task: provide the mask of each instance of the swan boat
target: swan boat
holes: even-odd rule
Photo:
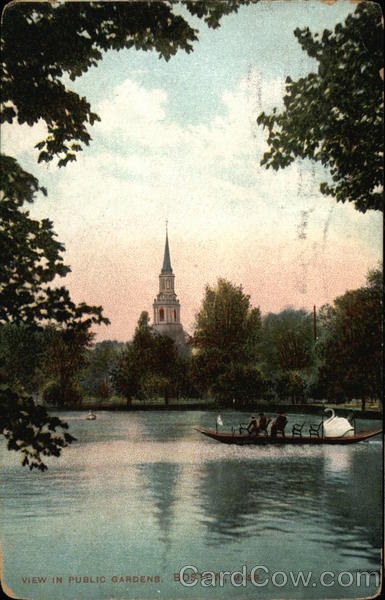
[[[352,423],[346,418],[342,417],[336,417],[335,412],[332,408],[326,408],[324,411],[325,414],[329,413],[330,417],[323,422],[323,428],[324,436],[329,437],[340,437],[344,436],[348,437],[352,437],[356,434]]]
[[[317,445],[347,445],[367,440],[381,433],[383,428],[378,428],[362,432],[347,436],[319,436],[289,435],[272,437],[269,435],[251,435],[247,433],[225,432],[219,432],[204,428],[197,428],[195,429],[203,435],[225,444],[250,445],[276,445],[280,446],[285,445],[302,445],[306,444]]]
[[[250,434],[244,425],[239,425],[239,434],[233,427],[231,432],[222,432],[218,431],[218,425],[223,425],[221,417],[217,417],[216,431],[205,428],[196,428],[200,433],[222,443],[242,445],[301,445],[306,444],[319,445],[323,444],[336,445],[346,445],[367,440],[381,433],[382,427],[357,433],[355,429],[355,418],[354,413],[350,414],[351,419],[336,416],[333,408],[325,408],[322,414],[331,414],[327,419],[322,418],[322,420],[318,425],[310,424],[309,429],[309,435],[302,435],[302,430],[305,424],[294,424],[292,428],[292,435],[288,435],[272,436],[267,433],[254,434]]]

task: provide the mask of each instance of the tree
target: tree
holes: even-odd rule
[[[381,7],[373,2],[361,2],[353,14],[348,16],[344,24],[337,24],[334,31],[324,30],[323,34],[311,34],[308,28],[295,30],[294,34],[305,52],[319,63],[318,72],[312,72],[296,81],[287,76],[283,112],[279,113],[274,108],[272,114],[260,113],[257,122],[267,128],[269,149],[262,158],[261,164],[274,169],[285,168],[298,157],[319,162],[330,171],[329,179],[321,183],[320,190],[324,194],[333,196],[337,202],[352,202],[357,210],[364,212],[369,209],[383,211],[383,81],[383,31]]]
[[[173,368],[173,390],[177,399],[181,397],[195,398],[200,396],[199,389],[195,383],[192,370],[192,361],[190,353],[185,352],[181,353],[177,350],[175,364]]]
[[[127,400],[127,406],[131,406],[134,397],[139,398],[141,397],[141,386],[140,382],[141,372],[133,346],[133,344],[129,342],[126,346],[118,365],[113,371],[112,374],[114,385],[118,392],[122,394]]]
[[[0,327],[0,363],[7,374],[8,381],[15,385],[23,386],[26,391],[30,394],[36,394],[44,380],[44,376],[42,370],[42,359],[44,346],[43,339],[43,332],[24,325],[19,326],[10,323]]]
[[[193,359],[193,367],[199,387],[199,379],[201,390],[209,388],[214,384],[219,385],[221,380],[224,385],[234,378],[234,373],[228,373],[224,379],[220,377],[233,368],[240,369],[255,362],[258,352],[258,345],[261,328],[261,317],[259,308],[252,308],[250,304],[250,297],[243,292],[242,286],[237,286],[223,279],[219,279],[216,287],[207,286],[201,308],[197,314],[193,342],[197,351]]]
[[[252,308],[250,304],[250,297],[243,292],[242,286],[237,286],[223,279],[219,279],[215,287],[206,286],[205,295],[201,308],[196,316],[196,320],[193,343],[199,352],[218,351],[225,361],[245,361],[255,357],[261,329],[261,317],[259,308]]]
[[[321,362],[319,369],[319,376],[321,384],[325,387],[329,396],[344,399],[361,398],[364,411],[366,398],[382,399],[383,369],[382,336],[382,320],[383,316],[382,297],[383,292],[382,281],[382,270],[376,269],[368,273],[366,285],[356,290],[347,291],[344,295],[336,298],[332,306],[326,305],[320,313],[321,330],[322,334],[317,344],[317,349]]]
[[[297,401],[304,401],[316,370],[315,363],[313,320],[313,315],[303,309],[298,310],[291,308],[287,308],[276,314],[270,313],[264,317],[263,322],[260,348],[261,356],[261,366],[272,382],[271,387],[281,400],[290,398],[294,405]]]
[[[88,353],[87,360],[87,365],[80,375],[80,381],[82,389],[89,395],[108,397],[111,392],[110,380],[113,371],[117,366],[122,355],[124,344],[116,341],[106,340],[96,344]]]
[[[312,314],[302,309],[298,310],[291,308],[287,308],[277,314],[270,313],[264,317],[263,322],[261,340],[261,353],[265,368],[268,372],[307,369],[312,365],[314,354],[313,319]]]
[[[72,301],[67,288],[50,285],[57,276],[64,277],[70,269],[64,264],[62,254],[65,248],[57,240],[49,219],[38,221],[30,218],[29,213],[23,206],[26,202],[33,202],[37,191],[45,192],[34,177],[23,170],[14,159],[2,156],[0,178],[2,192],[0,207],[0,252],[2,259],[0,270],[0,328],[2,332],[12,324],[14,337],[30,336],[42,331],[47,324],[55,325],[69,333],[75,329],[86,333],[92,324],[110,322],[103,315],[101,307],[88,306],[84,303],[77,305]],[[25,394],[21,384],[31,385],[30,378],[19,369],[20,381],[16,381],[8,359],[3,354],[0,358],[0,384],[2,388],[0,408],[0,421],[3,425],[1,431],[8,441],[8,449],[23,450],[23,464],[42,469],[46,467],[41,457],[48,454],[59,455],[62,448],[75,439],[66,433],[60,435],[54,432],[59,428],[68,429],[63,421],[49,417],[43,408],[36,406]],[[49,437],[45,451],[41,453],[42,445]],[[15,327],[21,329],[17,335]],[[36,439],[31,441],[34,432]]]
[[[154,370],[156,364],[158,360],[156,353],[156,348],[155,333],[153,329],[150,325],[150,319],[147,311],[142,311],[135,330],[132,342],[133,349],[139,365],[140,365],[143,372]]]
[[[6,440],[8,450],[20,451],[23,466],[28,465],[30,470],[34,468],[44,471],[47,467],[41,456],[59,456],[62,449],[72,443],[76,439],[65,431],[69,425],[56,417],[49,415],[43,407],[35,405],[32,399],[17,386],[11,386],[6,383],[0,383],[0,429]],[[0,369],[0,381],[4,380]]]
[[[274,387],[277,394],[280,399],[283,400],[290,398],[293,405],[297,401],[302,402],[305,400],[307,389],[307,382],[302,372],[294,370],[288,371],[281,371],[277,373],[274,379]]]
[[[163,388],[163,395],[165,403],[168,404],[171,396],[176,394],[176,389],[178,378],[180,375],[180,364],[174,340],[168,337],[155,332],[153,340],[152,361],[154,371],[158,376],[162,378],[165,384]]]
[[[141,384],[141,388],[144,398],[164,397],[167,405],[169,400],[168,392],[171,383],[169,378],[165,376],[155,372],[149,372],[142,377]]]
[[[2,258],[0,268],[0,325],[8,323],[22,325],[41,327],[46,323],[53,322],[65,326],[81,326],[86,329],[92,324],[109,323],[103,315],[101,307],[89,306],[84,303],[77,305],[71,300],[68,290],[64,287],[50,286],[56,277],[65,277],[70,270],[63,260],[64,245],[57,241],[52,222],[47,219],[40,221],[32,219],[24,207],[24,203],[32,203],[37,192],[45,190],[39,186],[38,181],[19,166],[14,159],[3,156],[0,173],[1,196],[0,209],[0,254]]]
[[[128,343],[118,367],[114,373],[114,380],[117,388],[127,399],[128,404],[131,404],[133,397],[143,399],[148,395],[161,392],[164,396],[165,402],[168,403],[171,388],[176,386],[180,372],[180,367],[174,341],[166,336],[162,336],[150,326],[148,312],[142,311],[133,338],[132,342]]]
[[[55,384],[56,398],[53,398],[55,404],[59,406],[71,405],[80,401],[80,394],[78,390],[78,383],[77,378],[82,368],[86,366],[88,355],[87,351],[91,344],[94,335],[86,329],[73,327],[60,330],[51,326],[44,331],[45,345],[44,370],[51,378]]]
[[[211,386],[210,391],[214,398],[223,405],[232,406],[235,401],[242,404],[249,403],[262,397],[266,389],[266,380],[264,375],[261,370],[253,366],[237,364],[231,364],[225,371],[221,373]]]

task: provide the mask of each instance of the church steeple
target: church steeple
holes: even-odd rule
[[[174,289],[175,277],[171,265],[168,234],[167,220],[166,223],[166,237],[164,251],[163,265],[159,277],[159,292],[154,300],[153,307],[153,328],[160,334],[169,337],[173,339],[179,351],[188,352],[186,344],[186,337],[180,319],[180,304]]]
[[[168,231],[167,220],[166,222],[166,237],[164,255],[163,264],[161,272],[163,274],[168,273],[172,273],[172,269],[171,265],[169,248],[168,235]]]
[[[167,324],[180,324],[180,305],[174,290],[175,275],[173,273],[171,265],[168,236],[167,220],[166,223],[166,237],[163,264],[159,277],[159,292],[154,302],[154,325],[156,329],[159,325],[163,326]]]

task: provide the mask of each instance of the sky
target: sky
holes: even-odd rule
[[[309,309],[331,302],[338,295],[364,284],[367,270],[377,266],[382,257],[382,214],[371,211],[364,214],[320,194],[319,185],[326,173],[310,162],[299,161],[278,173],[258,166],[266,147],[266,132],[255,123],[259,112],[281,107],[286,75],[295,79],[315,69],[315,63],[302,51],[292,31],[308,26],[314,32],[332,28],[355,9],[351,1],[291,0],[282,2],[262,1],[223,18],[219,30],[210,30],[197,20],[189,19],[201,30],[192,54],[180,52],[167,63],[154,53],[131,50],[106,53],[101,63],[67,86],[86,97],[102,120],[91,128],[92,143],[62,170],[54,164],[37,164],[37,152],[32,146],[45,137],[43,122],[31,127],[14,124],[2,127],[2,151],[12,154],[48,188],[48,198],[40,197],[31,208],[33,218],[51,218],[59,240],[66,246],[65,261],[72,269],[64,281],[74,300],[103,306],[112,324],[96,328],[96,339],[130,340],[141,312],[146,309],[152,317],[152,303],[158,291],[158,277],[162,265],[166,218],[168,222],[170,249],[176,292],[181,304],[181,321],[190,334],[207,285],[214,285],[220,276],[243,286],[253,306],[259,306],[263,315],[290,306]]]

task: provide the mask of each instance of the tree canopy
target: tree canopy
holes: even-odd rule
[[[149,314],[144,310],[140,316],[132,341],[127,344],[118,366],[113,373],[114,382],[117,390],[127,398],[128,406],[134,397],[140,400],[153,397],[163,395],[167,404],[171,389],[176,390],[185,385],[185,358],[178,355],[174,341],[169,337],[160,335],[149,323]]]
[[[366,398],[377,399],[382,399],[383,367],[382,332],[383,328],[383,297],[382,270],[376,269],[368,273],[367,284],[359,289],[347,291],[344,295],[336,298],[332,306],[326,305],[322,310],[320,317],[322,335],[317,344],[317,350],[321,360],[320,369],[320,379],[328,394],[337,398],[361,398],[364,404]]]
[[[71,300],[68,290],[64,287],[50,286],[56,277],[65,277],[70,270],[64,263],[63,255],[64,247],[56,238],[52,223],[49,219],[33,220],[23,206],[27,202],[33,202],[35,195],[40,188],[36,178],[24,171],[13,158],[3,157],[0,173],[0,182],[2,190],[0,208],[0,254],[2,258],[0,268],[0,325],[8,322],[32,326],[52,322],[65,326],[81,325],[86,329],[93,323],[108,323],[108,319],[102,316],[102,307],[89,306],[84,303],[77,305]]]
[[[54,384],[53,389],[53,393],[50,399],[50,403],[63,406],[79,403],[80,397],[78,389],[78,377],[80,370],[88,364],[88,353],[94,334],[86,329],[74,327],[63,329],[58,329],[55,327],[51,326],[46,328],[44,333],[45,343],[45,355],[43,359],[44,369],[46,373],[50,376]]]
[[[0,368],[0,430],[7,441],[7,448],[21,453],[23,467],[27,465],[31,469],[35,468],[44,471],[47,467],[43,460],[44,456],[59,456],[62,450],[76,439],[67,432],[68,424],[57,417],[48,415],[44,407],[35,405],[34,400],[19,387],[2,383],[3,375]]]
[[[44,349],[44,340],[43,332],[27,326],[10,323],[0,326],[0,363],[7,374],[9,382],[17,385],[22,385],[29,394],[33,394],[44,381],[44,376],[41,368]]]
[[[291,308],[287,308],[276,314],[270,313],[264,317],[262,330],[261,353],[264,361],[268,370],[299,370],[309,367],[312,362],[314,341],[313,336],[313,315],[302,309],[298,310]]]
[[[259,308],[252,308],[250,304],[250,297],[243,292],[242,286],[237,286],[224,279],[219,279],[215,287],[206,286],[205,295],[200,309],[197,315],[193,340],[194,346],[201,352],[219,351],[222,355],[224,360],[232,361],[249,359],[255,351],[261,328],[261,316]]]
[[[49,324],[61,329],[60,336],[80,335],[86,338],[89,327],[94,323],[109,323],[108,319],[102,315],[102,307],[90,306],[84,303],[78,305],[73,302],[67,289],[52,284],[56,277],[64,277],[71,270],[64,263],[63,257],[64,247],[56,238],[51,221],[47,219],[40,221],[31,218],[23,204],[33,202],[36,193],[43,190],[33,176],[23,170],[12,157],[2,157],[0,176],[1,189],[0,218],[0,253],[2,258],[0,269],[0,327],[5,328],[7,334],[3,339],[0,355],[0,430],[7,439],[8,448],[22,452],[22,463],[32,468],[46,469],[43,455],[59,455],[62,448],[75,439],[65,432],[58,434],[57,429],[67,429],[67,424],[56,417],[50,417],[44,408],[36,405],[22,387],[31,388],[32,383],[37,381],[36,377],[38,346],[31,348],[34,338],[34,332],[41,330]],[[10,358],[3,353],[13,347],[23,339],[27,351],[24,357],[14,351]],[[20,378],[15,377],[14,366]],[[26,376],[27,368],[33,371]],[[24,360],[24,369],[20,365]]]
[[[196,351],[193,363],[193,371],[198,386],[211,389],[212,393],[219,398],[225,397],[230,400],[238,381],[238,390],[250,390],[250,380],[255,381],[255,390],[260,389],[261,374],[252,370],[248,370],[248,366],[253,367],[256,359],[261,328],[261,316],[259,308],[253,308],[250,303],[250,297],[243,292],[242,286],[237,286],[224,279],[219,279],[216,286],[207,286],[200,310],[196,316],[196,321],[193,341]]]
[[[276,170],[287,167],[297,158],[308,159],[319,162],[328,169],[330,177],[321,183],[320,190],[324,194],[333,196],[337,202],[352,202],[357,210],[365,212],[369,209],[383,211],[383,31],[381,7],[373,2],[361,2],[353,14],[348,16],[344,24],[337,24],[333,32],[325,29],[322,34],[312,34],[308,28],[295,30],[294,34],[304,51],[318,62],[318,71],[294,81],[287,76],[283,112],[278,113],[275,108],[270,116],[262,112],[258,117],[257,122],[267,128],[269,149],[263,156],[261,164]]]
[[[125,347],[125,343],[109,340],[96,343],[94,347],[88,351],[87,360],[87,364],[80,374],[79,380],[82,390],[92,396],[108,397],[113,390],[113,386],[111,386],[111,378],[113,370],[117,367]]]
[[[58,4],[31,2],[13,4],[7,7],[4,17],[1,40],[3,81],[2,90],[2,122],[36,124],[41,118],[47,125],[47,137],[36,145],[40,149],[39,161],[51,161],[56,155],[60,167],[75,159],[83,144],[88,145],[91,138],[88,127],[100,118],[92,110],[88,101],[67,87],[63,81],[64,74],[74,80],[100,61],[105,51],[131,48],[144,51],[155,50],[160,58],[168,60],[180,50],[192,52],[194,42],[198,40],[198,30],[190,25],[173,0],[149,2],[67,2]],[[240,5],[246,5],[255,0],[238,0],[202,2],[182,0],[181,5],[192,15],[202,20],[211,28],[218,28],[222,16],[237,11]]]

